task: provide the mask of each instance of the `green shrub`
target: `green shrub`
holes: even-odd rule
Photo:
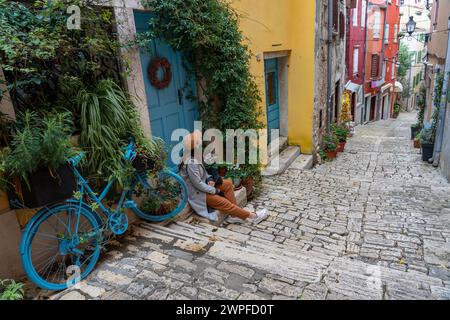
[[[327,134],[323,136],[323,150],[326,152],[333,152],[337,150],[338,145],[338,141],[337,137],[334,134],[330,133],[332,134]]]
[[[422,130],[420,133],[420,140],[422,144],[433,144],[434,142],[434,137],[433,130],[431,129],[422,129]]]
[[[331,126],[331,130],[338,140],[338,141],[342,143],[347,141],[348,136],[348,132],[347,128],[343,125],[332,124]]]
[[[24,284],[16,282],[17,281],[11,280],[0,280],[0,300],[23,300],[24,296]]]
[[[69,156],[74,153],[70,144],[70,135],[72,131],[72,123],[71,114],[67,112],[63,113],[50,113],[41,118],[36,112],[30,111],[26,111],[23,113],[19,113],[17,117],[16,130],[14,134],[9,148],[4,151],[3,168],[4,172],[10,176],[17,176],[27,182],[29,175],[35,171],[38,167],[47,166],[49,170],[54,171],[64,164]]]

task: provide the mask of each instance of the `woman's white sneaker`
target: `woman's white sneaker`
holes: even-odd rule
[[[262,222],[263,221],[268,218],[269,214],[268,210],[267,209],[263,209],[256,212],[257,217],[253,219],[248,219],[254,224],[258,224]]]

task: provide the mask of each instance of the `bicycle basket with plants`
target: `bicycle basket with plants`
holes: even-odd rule
[[[170,176],[162,174],[149,175],[147,182],[151,187],[145,189],[138,186],[135,191],[136,198],[135,200],[139,209],[147,214],[157,216],[165,215],[176,209],[181,200],[182,192],[180,184]]]

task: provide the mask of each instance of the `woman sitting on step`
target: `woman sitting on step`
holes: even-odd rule
[[[188,201],[193,210],[199,215],[213,221],[218,221],[217,210],[231,216],[227,222],[242,223],[248,221],[256,224],[261,222],[268,217],[268,212],[265,208],[257,212],[251,212],[240,208],[237,204],[235,196],[233,183],[229,180],[216,181],[208,173],[203,163],[203,159],[196,159],[195,155],[198,154],[202,158],[202,150],[194,151],[202,146],[202,135],[200,131],[196,131],[184,138],[184,157],[180,167],[180,174],[185,181],[188,189]]]

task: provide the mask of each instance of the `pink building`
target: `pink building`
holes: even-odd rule
[[[364,87],[365,67],[366,38],[367,16],[367,0],[353,0],[349,2],[349,10],[347,10],[347,46],[346,51],[347,79],[346,88],[351,94],[350,98],[351,104],[351,111],[354,121],[358,124],[364,122]]]

